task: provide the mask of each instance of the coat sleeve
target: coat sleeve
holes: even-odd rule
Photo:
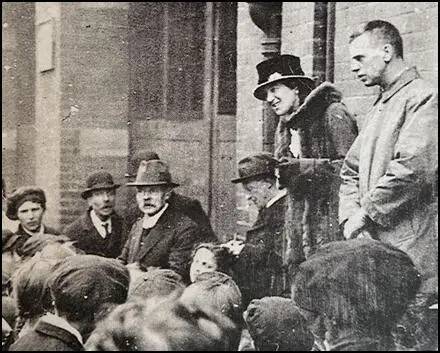
[[[438,167],[438,94],[424,90],[414,90],[415,94],[406,101],[406,116],[395,145],[394,154],[384,175],[380,178],[375,186],[361,199],[361,204],[372,220],[383,226],[392,226],[402,214],[402,209],[406,207],[412,202],[423,201],[419,199],[425,189],[431,190],[435,181],[435,177]]]
[[[360,137],[358,136],[349,150],[343,162],[340,175],[341,175],[341,184],[339,192],[339,223],[341,224],[360,209],[359,182],[359,159]]]
[[[199,224],[202,232],[202,236],[204,237],[205,241],[210,242],[219,241],[213,230],[208,216],[203,209],[203,208],[199,200],[194,200],[192,203],[192,213],[194,216],[194,221]]]
[[[190,225],[185,225],[177,231],[176,237],[169,251],[168,262],[169,268],[177,272],[183,277],[184,281],[189,282],[189,271],[191,256],[192,251],[196,245],[201,242],[202,236],[202,232],[200,226],[193,224],[188,224]]]
[[[344,158],[358,135],[358,129],[356,121],[353,116],[348,110],[345,104],[338,102],[330,105],[326,111],[326,116],[328,135],[329,133],[328,139],[331,143],[331,149],[334,154],[331,158],[336,160]]]

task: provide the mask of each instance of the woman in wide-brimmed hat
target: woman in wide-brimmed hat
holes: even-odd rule
[[[357,122],[342,101],[342,94],[331,82],[323,82],[315,88],[314,78],[304,75],[299,57],[292,55],[279,55],[257,64],[259,80],[254,92],[256,98],[267,102],[279,119],[275,135],[275,158],[282,162],[299,162],[300,170],[293,176],[291,172],[285,176],[284,169],[280,168],[280,184],[289,184],[290,192],[295,200],[306,203],[304,218],[308,222],[304,226],[303,241],[305,245],[305,256],[313,253],[320,244],[341,239],[339,230],[337,213],[340,164],[358,134]],[[310,219],[318,219],[313,225]],[[332,161],[330,167],[328,161]]]

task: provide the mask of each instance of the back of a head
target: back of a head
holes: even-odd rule
[[[315,254],[301,264],[292,287],[292,298],[298,306],[307,310],[333,317],[342,325],[357,330],[370,331],[375,334],[387,334],[406,309],[409,303],[414,297],[420,285],[420,275],[408,255],[402,251],[392,246],[379,241],[367,239],[356,239],[348,241],[338,241],[329,243],[320,248]]]
[[[117,260],[93,255],[77,255],[70,256],[59,262],[55,270],[50,277],[49,284],[52,296],[57,310],[65,315],[71,320],[80,320],[93,314],[98,314],[102,307],[108,304],[120,304],[126,302],[129,285],[129,274],[128,269]]]
[[[67,236],[59,235],[47,234],[43,234],[36,237],[30,237],[23,245],[20,253],[23,260],[27,259],[32,257],[43,250],[46,246],[54,244],[63,244],[68,242],[71,240]]]
[[[215,310],[220,314],[225,315],[234,322],[237,327],[243,327],[242,316],[243,311],[242,304],[242,295],[240,289],[230,276],[221,272],[216,271],[212,272],[206,272],[199,275],[194,283],[190,284],[184,291],[180,300],[188,305],[200,305],[210,307]],[[232,350],[238,349],[239,341],[239,336],[231,334],[229,338],[229,345]]]
[[[141,297],[146,299],[155,296],[165,296],[171,293],[177,289],[183,289],[185,285],[181,276],[176,272],[170,269],[151,268],[144,272],[138,275],[136,279],[130,283],[129,294],[128,293],[129,298],[136,297]]]
[[[42,259],[29,259],[21,265],[15,273],[12,279],[13,287],[13,292],[17,302],[18,315],[23,318],[34,318],[42,315],[52,309],[52,302],[48,283],[48,279],[53,271],[56,262]]]
[[[86,343],[87,350],[111,351],[127,350],[132,351],[173,351],[182,350],[186,351],[193,350],[197,351],[226,350],[225,342],[234,326],[231,321],[224,316],[213,311],[206,307],[189,307],[180,300],[181,290],[177,290],[166,297],[152,297],[148,299],[136,298],[118,307],[101,322],[97,326]]]
[[[291,299],[280,297],[264,297],[260,299],[253,299],[248,306],[244,314],[244,318],[249,329],[250,334],[258,350],[301,351],[309,351],[312,347],[314,339],[312,334],[307,328],[307,324],[297,308],[293,303]]]

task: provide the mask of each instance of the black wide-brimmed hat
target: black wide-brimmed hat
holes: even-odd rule
[[[168,166],[164,161],[158,160],[148,160],[150,161],[141,160],[135,181],[127,183],[126,186],[145,186],[168,185],[174,187],[180,186],[179,184],[172,181],[171,174]]]
[[[112,176],[109,172],[99,171],[89,176],[86,181],[86,187],[81,194],[82,198],[87,199],[92,191],[96,190],[111,189],[115,189],[121,186],[119,184],[115,184]]]
[[[258,100],[266,100],[266,94],[264,88],[273,83],[289,79],[297,79],[301,81],[303,85],[311,90],[314,88],[315,84],[313,78],[305,75],[301,67],[300,58],[296,56],[284,54],[285,55],[279,55],[259,63],[256,67],[258,72],[258,85],[254,91],[254,95]]]
[[[232,183],[241,183],[252,179],[259,178],[263,178],[267,176],[271,177],[275,177],[275,171],[278,165],[278,161],[269,153],[265,152],[262,152],[257,154],[246,157],[239,161],[238,166],[238,171],[239,177],[231,180]]]

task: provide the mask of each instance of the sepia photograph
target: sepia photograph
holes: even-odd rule
[[[2,2],[2,351],[438,351],[438,2],[7,2]]]

